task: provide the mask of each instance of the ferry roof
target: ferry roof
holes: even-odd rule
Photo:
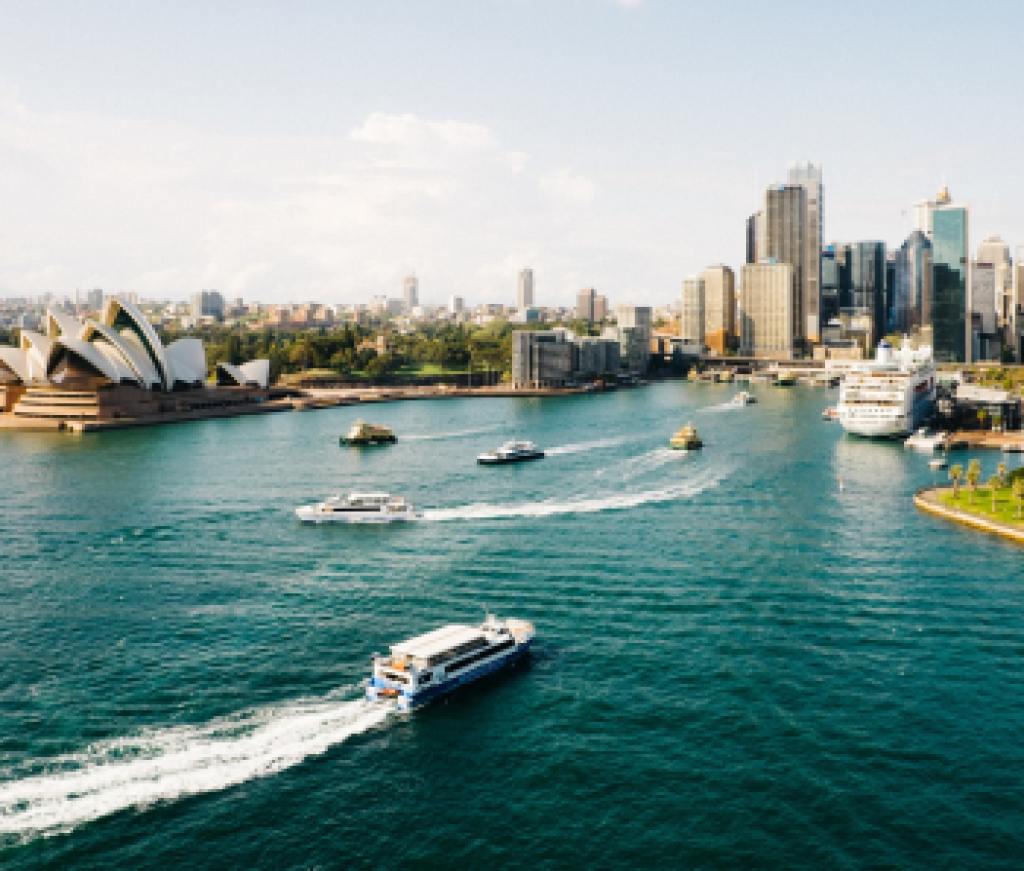
[[[391,647],[393,654],[409,656],[415,658],[429,658],[463,644],[483,637],[480,628],[461,624],[450,624],[406,640]]]

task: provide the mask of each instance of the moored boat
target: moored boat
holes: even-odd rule
[[[945,469],[948,464],[947,460],[943,457],[936,457],[929,460],[929,467],[934,470],[938,470]]]
[[[339,439],[341,445],[348,446],[368,446],[388,444],[397,442],[397,437],[391,429],[382,425],[369,423],[362,421],[356,421],[345,436]]]
[[[539,449],[533,441],[509,441],[493,451],[482,453],[477,456],[477,463],[486,465],[507,464],[540,459],[545,456],[544,451]]]
[[[527,621],[515,619],[500,620],[489,614],[484,622],[477,626],[450,624],[390,646],[390,655],[373,657],[372,674],[366,689],[367,698],[372,701],[393,701],[399,711],[409,711],[450,692],[515,663],[528,653],[535,634],[533,624]]]
[[[740,407],[756,403],[758,399],[744,389],[735,394],[730,402],[730,405]]]
[[[675,432],[669,440],[670,448],[677,450],[692,450],[701,448],[703,443],[699,436],[695,427],[691,424],[687,424]]]
[[[926,452],[932,452],[946,448],[948,434],[942,431],[931,433],[927,427],[921,427],[904,441],[904,446],[914,450]]]
[[[300,520],[307,523],[318,523],[338,522],[354,524],[388,523],[420,519],[421,515],[402,497],[386,493],[352,493],[346,496],[336,495],[316,504],[301,506],[295,509],[295,513]]]

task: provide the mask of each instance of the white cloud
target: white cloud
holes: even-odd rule
[[[629,10],[636,9],[644,5],[645,0],[614,0],[615,4],[624,9]]]
[[[350,137],[353,141],[383,145],[418,146],[437,143],[458,148],[493,148],[498,144],[492,131],[484,125],[468,122],[451,120],[433,121],[421,119],[413,114],[388,114],[375,112],[368,116],[361,125],[351,132]]]
[[[549,197],[562,204],[577,205],[589,205],[594,199],[597,191],[597,187],[594,181],[587,177],[576,173],[568,169],[564,169],[555,173],[543,176],[539,180],[540,189]]]

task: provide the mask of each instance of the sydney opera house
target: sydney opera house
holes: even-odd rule
[[[79,319],[54,308],[47,312],[41,332],[21,330],[18,347],[0,347],[0,426],[23,428],[101,428],[105,426],[242,413],[268,398],[269,360],[258,360],[237,366],[222,362],[217,368],[217,387],[207,385],[207,361],[201,340],[189,336],[164,345],[150,322],[136,306],[118,298],[108,296],[98,317]]]

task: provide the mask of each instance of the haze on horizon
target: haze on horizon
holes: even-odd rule
[[[0,50],[0,297],[99,287],[180,299],[204,286],[250,300],[360,302],[375,294],[399,295],[402,275],[417,273],[423,302],[441,303],[454,292],[473,302],[513,300],[518,268],[534,268],[538,305],[570,305],[578,288],[594,285],[613,302],[665,303],[677,298],[682,278],[718,261],[738,268],[744,256],[744,220],[794,160],[811,160],[824,166],[825,240],[881,239],[897,245],[911,228],[912,204],[948,184],[955,200],[972,208],[971,244],[998,233],[1015,249],[1024,244],[1019,48],[1024,8],[1011,2],[819,4],[786,0],[772,4],[673,3],[668,0],[520,0],[418,4],[223,2],[12,2],[4,3]]]

